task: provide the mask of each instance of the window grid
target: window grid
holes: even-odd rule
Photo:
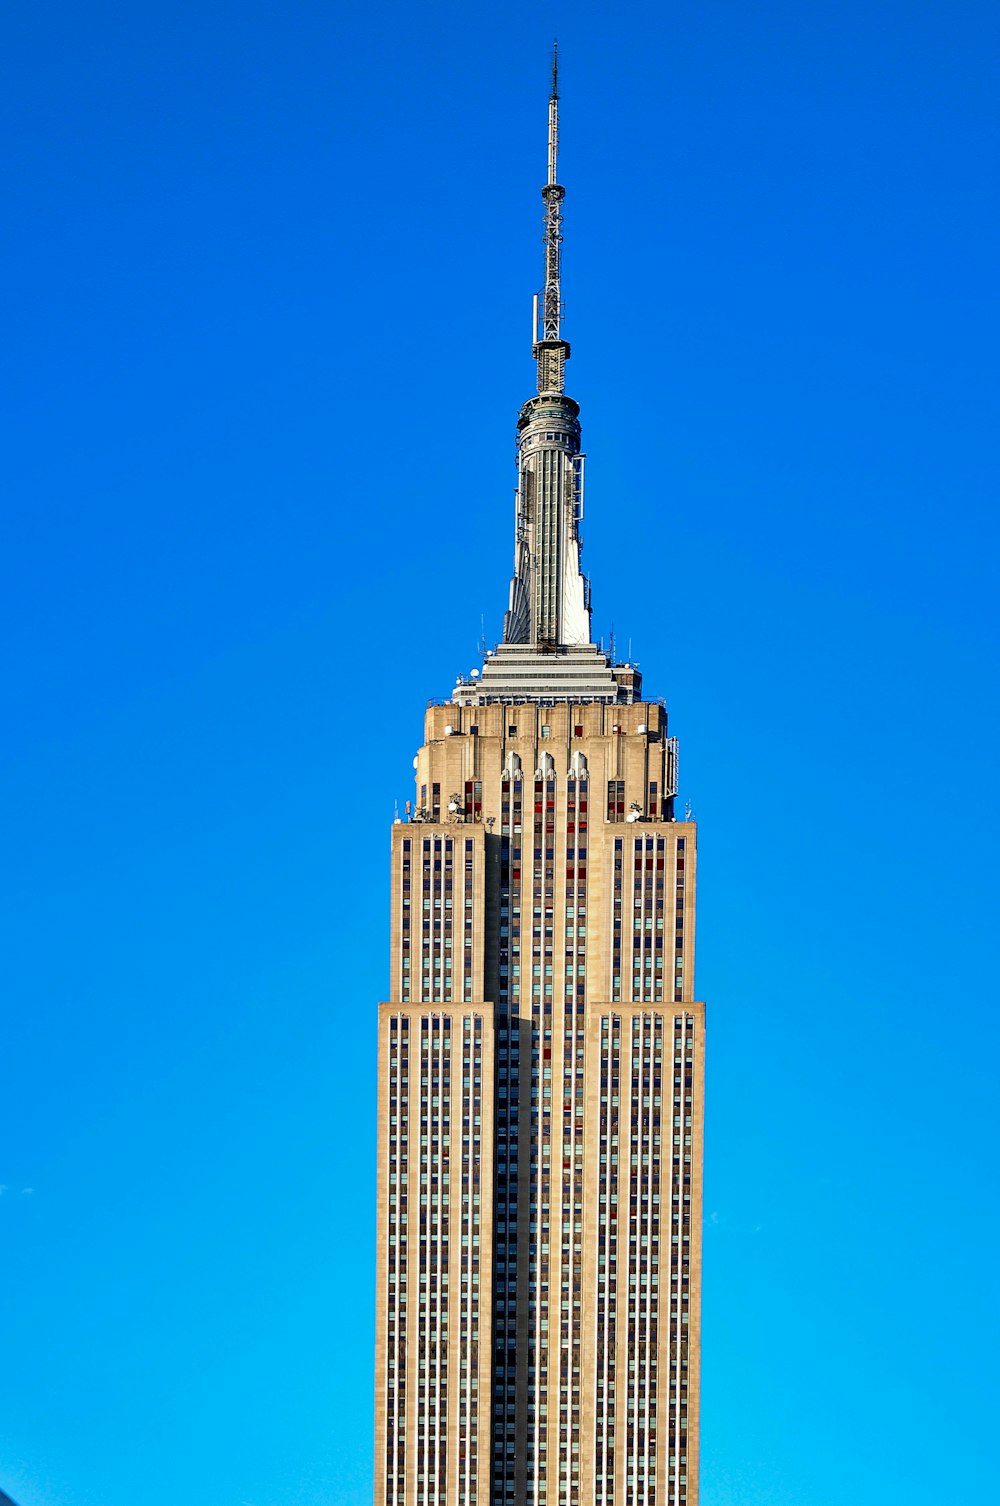
[[[562,1123],[559,1350],[559,1506],[576,1506],[580,1498],[580,1418],[583,1150],[584,1024],[586,973],[587,868],[589,811],[589,785],[583,768],[567,779],[566,826],[567,861],[564,915],[564,1039],[561,1117]]]
[[[670,1283],[669,1350],[670,1367],[666,1424],[667,1438],[667,1506],[686,1506],[688,1498],[687,1486],[691,1293],[691,1235],[693,1086],[695,1065],[695,1024],[693,1015],[685,1014],[674,1017],[673,1030],[671,1113],[671,1139],[672,1143],[669,1278]]]
[[[664,936],[665,838],[643,835],[634,839],[633,849],[632,938],[631,995],[633,1002],[663,1002]]]
[[[601,1026],[598,1170],[596,1356],[595,1403],[595,1506],[614,1506],[616,1445],[616,1365],[617,1343],[619,1123],[621,1088],[621,1015],[603,1016]]]
[[[494,1500],[500,1506],[515,1493],[515,1416],[518,1384],[516,1318],[518,1291],[518,1244],[525,1241],[526,1224],[518,1221],[520,1039],[519,1035],[522,953],[522,841],[523,782],[519,769],[507,769],[501,783],[500,858],[500,912],[496,1120],[495,1237],[494,1397],[495,1401],[493,1473]]]
[[[408,1075],[407,1071],[409,1020],[404,1016],[393,1016],[389,1026],[389,1102],[387,1228],[386,1376],[385,1382],[386,1434],[385,1506],[396,1506],[405,1500],[406,1400],[406,1329],[407,1307],[406,1214],[408,1170]]]

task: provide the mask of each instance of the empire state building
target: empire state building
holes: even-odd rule
[[[426,716],[412,805],[392,829],[390,998],[379,1010],[378,1195],[375,1506],[697,1506],[704,1012],[694,993],[696,825],[675,817],[678,759],[663,700],[644,697],[638,668],[607,655],[592,641],[589,584],[580,567],[585,474],[578,405],[564,390],[570,347],[562,335],[560,265],[564,189],[558,181],[559,96],[554,62],[544,206],[545,277],[535,308],[536,390],[518,414],[514,566],[502,642]]]

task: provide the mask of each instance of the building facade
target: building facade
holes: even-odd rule
[[[704,1008],[694,996],[696,825],[675,817],[678,759],[662,700],[644,699],[638,667],[615,662],[591,641],[589,586],[579,560],[585,484],[578,404],[564,393],[569,346],[561,333],[562,188],[557,175],[559,101],[554,67],[544,200],[546,281],[535,307],[536,391],[519,413],[514,569],[502,643],[426,717],[413,804],[392,829],[391,999],[380,1006],[375,1506],[697,1506]]]

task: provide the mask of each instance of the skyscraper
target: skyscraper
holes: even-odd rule
[[[704,1007],[693,999],[696,826],[674,817],[678,754],[662,700],[644,700],[638,666],[616,662],[591,640],[589,584],[580,569],[584,471],[578,404],[566,394],[560,279],[563,190],[557,172],[559,97],[554,59],[544,200],[545,281],[534,311],[537,390],[519,412],[514,571],[502,641],[444,702],[430,706],[416,759],[416,801],[392,831],[391,1001],[380,1005],[375,1506],[697,1506]]]

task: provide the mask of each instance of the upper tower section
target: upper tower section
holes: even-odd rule
[[[565,190],[558,180],[559,120],[558,55],[554,48],[548,115],[547,181],[542,189],[543,208],[544,284],[534,298],[532,352],[536,363],[537,391],[521,408],[517,425],[517,471],[514,566],[501,645],[485,656],[483,668],[459,680],[452,701],[464,705],[527,701],[546,704],[562,701],[628,703],[641,698],[641,679],[634,664],[615,664],[592,642],[590,587],[582,572],[580,527],[584,508],[584,469],[578,404],[565,393],[565,368],[571,349],[562,332],[561,255]]]
[[[517,423],[518,475],[514,572],[504,627],[504,643],[532,645],[542,650],[591,642],[589,587],[581,572],[579,527],[583,509],[583,474],[578,405],[565,394],[565,367],[571,350],[562,335],[561,262],[563,188],[558,181],[559,114],[558,59],[554,49],[548,120],[548,179],[542,190],[544,237],[544,286],[534,300],[533,349],[537,373],[537,395],[524,404]]]

